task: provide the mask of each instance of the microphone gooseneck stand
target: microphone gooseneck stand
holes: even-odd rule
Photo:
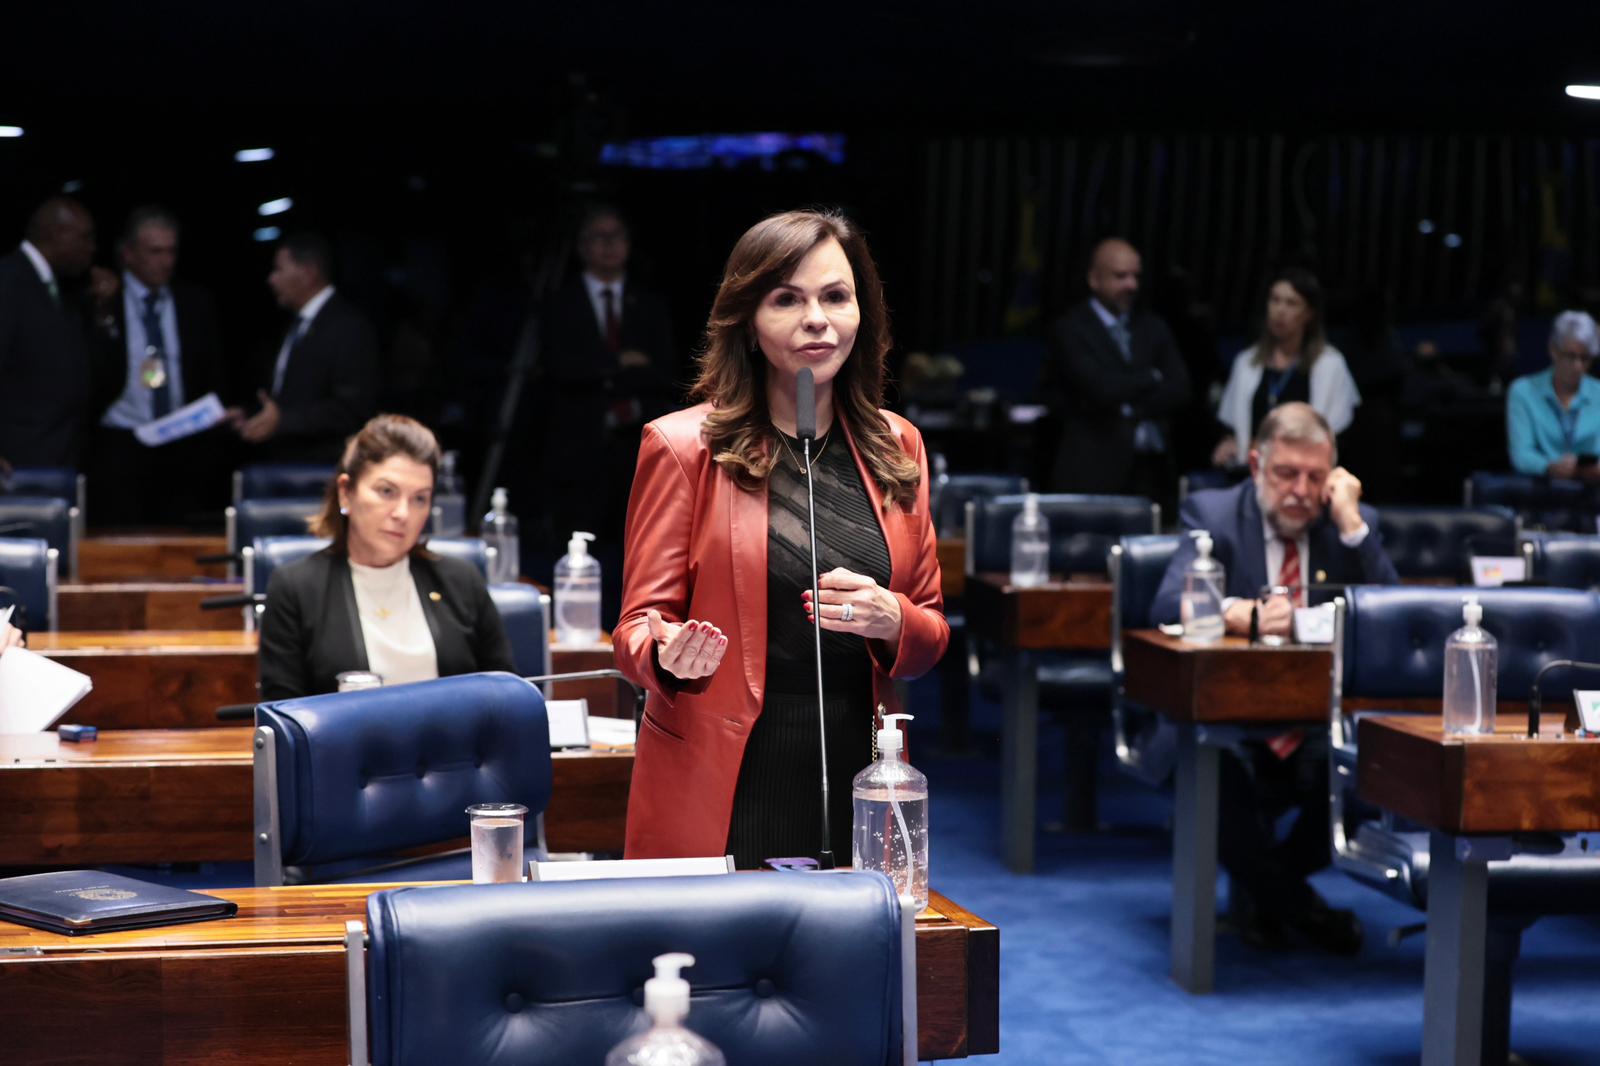
[[[1526,737],[1535,738],[1539,735],[1542,704],[1541,685],[1546,674],[1554,670],[1565,669],[1594,673],[1600,673],[1600,663],[1596,663],[1563,659],[1549,661],[1538,671],[1531,686]]]
[[[796,436],[801,440],[804,459],[803,468],[807,492],[814,640],[818,703],[819,749],[821,772],[821,845],[818,861],[819,869],[832,869],[835,865],[830,832],[830,787],[827,760],[826,729],[822,659],[822,637],[820,592],[816,545],[816,522],[810,445],[816,436],[816,402],[814,372],[807,366],[798,372],[796,380]]]

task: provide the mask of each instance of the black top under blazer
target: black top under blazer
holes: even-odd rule
[[[259,660],[261,699],[269,701],[337,691],[337,674],[370,668],[357,609],[348,558],[328,548],[274,571],[268,583],[266,607],[261,620]],[[421,553],[411,556],[411,571],[434,643],[440,677],[491,670],[516,672],[511,650],[500,616],[481,573],[467,561]]]

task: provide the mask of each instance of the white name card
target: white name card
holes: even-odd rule
[[[589,747],[587,703],[584,699],[572,700],[550,700],[545,703],[549,727],[551,750]]]
[[[1526,580],[1526,560],[1520,556],[1476,556],[1471,559],[1473,585],[1481,587],[1498,587],[1508,582],[1518,582]]]
[[[675,876],[702,876],[735,873],[734,859],[727,856],[621,860],[529,861],[529,880],[534,882]]]
[[[1575,690],[1574,695],[1582,728],[1587,732],[1594,733],[1600,733],[1600,691],[1585,691]]]
[[[1334,637],[1334,605],[1330,603],[1311,607],[1294,609],[1294,625],[1295,641],[1304,644],[1332,644]]]

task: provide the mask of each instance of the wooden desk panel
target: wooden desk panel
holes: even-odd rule
[[[1446,737],[1441,718],[1375,715],[1362,718],[1358,728],[1358,785],[1362,799],[1433,829],[1452,834],[1505,834],[1521,832],[1600,832],[1600,740],[1579,738],[1559,727],[1559,717],[1547,718],[1538,738],[1526,738],[1527,717],[1498,715],[1494,735],[1475,737]]]
[[[227,576],[226,565],[199,566],[194,561],[197,556],[226,553],[226,537],[181,534],[151,535],[85,537],[79,544],[79,574],[75,575],[76,580],[86,583],[103,583],[124,581],[183,580],[196,576],[222,578]]]
[[[225,582],[205,583],[147,583],[65,584],[58,587],[58,629],[64,631],[150,630],[239,631],[241,624],[241,610],[201,610],[200,602],[213,597],[242,595],[243,584]]]
[[[29,647],[92,677],[94,690],[65,716],[64,722],[92,724],[104,729],[199,728],[217,725],[216,709],[225,705],[254,702],[257,692],[257,635],[236,630],[226,631],[132,632],[65,632],[29,634]]]
[[[240,903],[239,916],[229,920],[72,938],[0,922],[0,1019],[8,1055],[30,1063],[79,1062],[146,1064],[291,1063],[339,1066],[348,1060],[343,940],[345,920],[364,920],[366,896],[378,886],[299,886],[290,888],[218,890],[213,893]],[[998,1051],[998,929],[933,892],[929,911],[916,920],[919,1059],[946,1059]]]
[[[969,630],[975,635],[991,639],[1010,649],[1041,650],[1109,651],[1110,645],[1112,595],[1110,583],[1102,577],[1084,576],[1027,588],[1013,586],[1006,575],[980,572],[967,582],[965,590]]]
[[[71,865],[197,861],[246,861],[252,859],[252,729],[238,726],[200,730],[109,731],[87,744],[60,742],[54,733],[0,736],[0,866]],[[546,813],[547,840],[552,850],[621,852],[633,758],[631,750],[554,753],[552,798]]]
[[[1127,698],[1179,722],[1236,723],[1314,722],[1327,720],[1331,695],[1332,650],[1325,646],[1288,645],[1277,647],[1251,646],[1244,638],[1226,637],[1215,645],[1192,644],[1153,630],[1136,630],[1124,634],[1123,655]]]
[[[965,572],[966,560],[966,541],[964,537],[940,537],[936,543],[936,555],[941,571],[941,588],[946,604],[963,596],[966,582]]]

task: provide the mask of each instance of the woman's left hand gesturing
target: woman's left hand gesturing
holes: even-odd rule
[[[902,614],[898,598],[871,578],[841,567],[820,575],[818,584],[821,604],[821,626],[826,630],[858,634],[864,637],[898,644],[902,628]],[[803,590],[802,601],[809,622],[812,617],[811,591]]]

